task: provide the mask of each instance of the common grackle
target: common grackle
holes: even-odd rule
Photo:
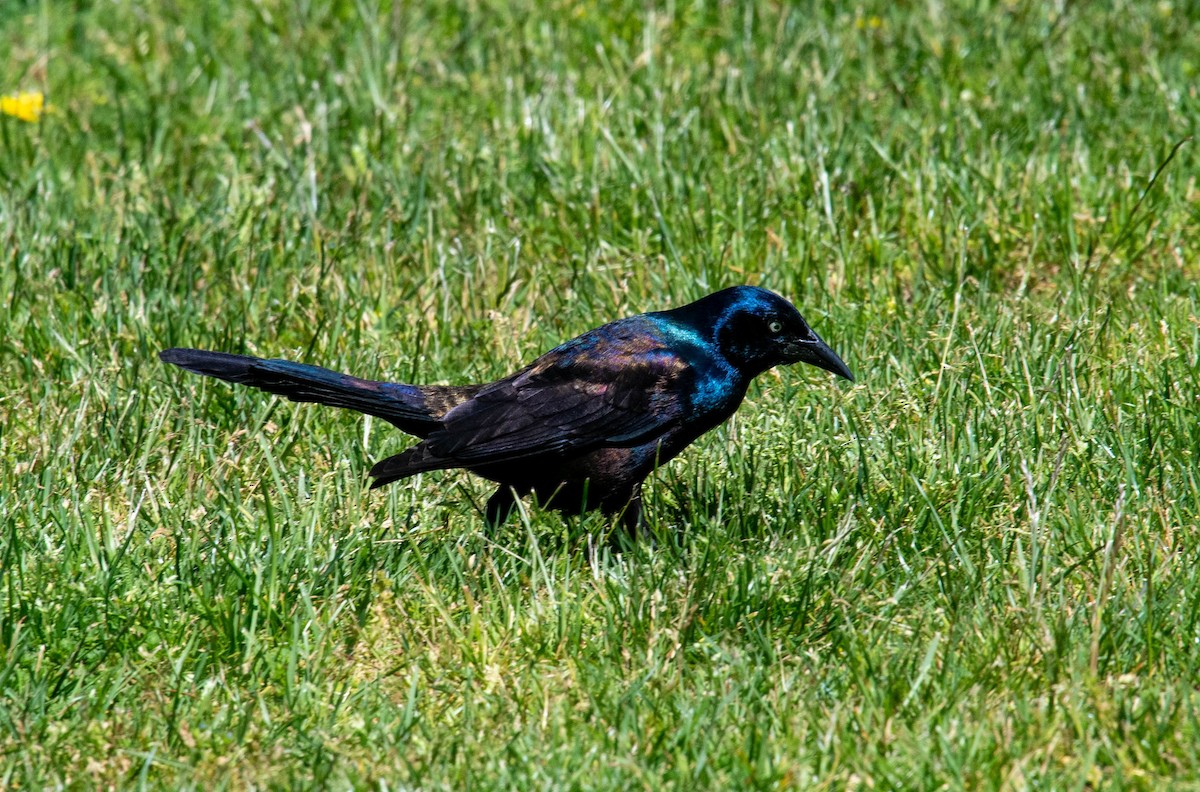
[[[751,379],[775,365],[806,362],[852,381],[851,371],[787,300],[763,288],[740,286],[716,292],[683,307],[616,320],[559,345],[516,373],[487,385],[423,386],[371,381],[296,362],[190,349],[167,349],[160,359],[196,373],[251,386],[301,402],[317,402],[377,416],[422,440],[407,450],[378,462],[370,471],[375,488],[424,471],[463,468],[500,484],[487,503],[486,518],[497,525],[512,512],[517,499],[533,491],[540,503],[568,514],[598,508],[634,529],[640,522],[642,483],[655,468],[673,458],[698,437],[728,419],[741,403]]]

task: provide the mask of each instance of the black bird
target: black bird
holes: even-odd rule
[[[741,403],[751,379],[775,365],[805,362],[853,381],[850,369],[808,325],[792,303],[763,288],[740,286],[719,291],[680,308],[623,318],[587,332],[551,350],[515,374],[485,385],[421,386],[364,380],[311,365],[193,349],[167,349],[160,359],[196,373],[248,385],[301,402],[316,402],[376,416],[423,440],[407,450],[378,462],[370,471],[374,488],[426,471],[463,468],[501,485],[487,503],[486,518],[494,525],[505,520],[519,498],[533,491],[540,503],[569,514],[598,508],[634,529],[640,522],[642,483],[655,468],[676,456],[699,436],[728,419]]]

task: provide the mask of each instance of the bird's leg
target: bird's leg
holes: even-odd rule
[[[489,499],[485,508],[485,519],[489,528],[495,529],[504,523],[515,509],[517,500],[524,495],[526,491],[519,491],[510,485],[502,484]]]
[[[621,516],[622,527],[634,538],[638,538],[645,528],[643,517],[643,508],[640,485],[627,504]]]
[[[612,499],[602,505],[603,512],[611,519],[618,520],[630,539],[639,539],[644,529],[641,487],[640,482],[633,487],[626,497]]]

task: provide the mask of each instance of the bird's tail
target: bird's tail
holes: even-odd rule
[[[248,356],[192,349],[171,348],[159,353],[162,360],[195,373],[253,387],[300,402],[314,402],[353,410],[381,418],[408,433],[423,437],[439,427],[441,416],[456,403],[469,397],[474,388],[420,388],[416,386],[365,380],[319,367],[278,359],[264,359]]]

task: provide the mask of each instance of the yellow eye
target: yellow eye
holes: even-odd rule
[[[773,334],[777,334],[781,332],[783,328],[782,323],[777,320],[772,320],[768,325],[769,332]]]

